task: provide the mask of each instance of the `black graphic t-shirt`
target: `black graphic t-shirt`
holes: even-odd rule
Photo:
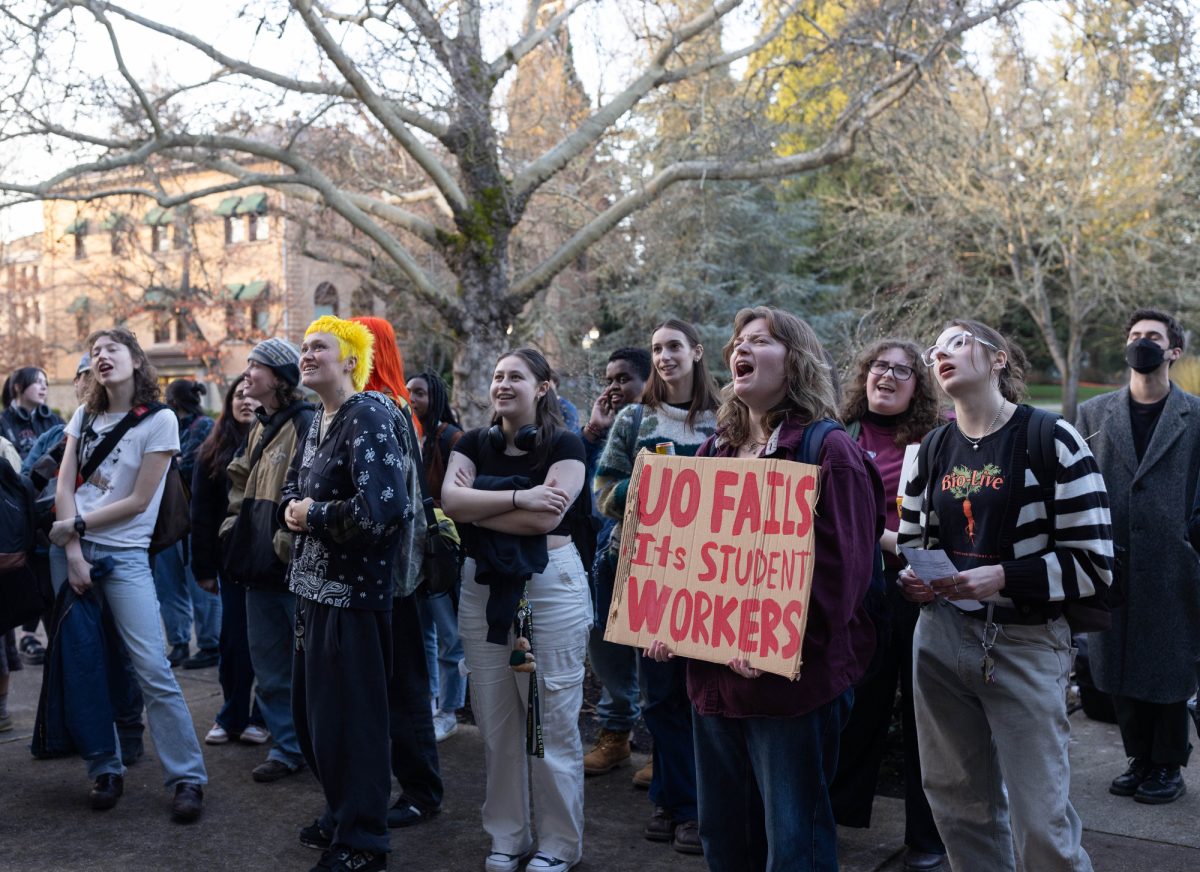
[[[1010,480],[1020,415],[1015,416],[998,431],[985,437],[975,449],[952,424],[936,460],[931,486],[933,508],[938,517],[941,546],[960,571],[1001,562],[1000,543],[1008,500],[1013,484]]]

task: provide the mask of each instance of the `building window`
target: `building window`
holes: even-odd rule
[[[122,255],[124,252],[124,241],[120,232],[118,229],[113,229],[110,234],[110,251],[112,255]]]
[[[75,231],[74,238],[74,258],[77,260],[85,259],[87,255],[86,246],[86,224]]]
[[[267,306],[265,302],[259,302],[252,305],[251,310],[251,322],[254,330],[263,333],[268,333],[270,326],[270,314]]]
[[[339,309],[338,294],[335,286],[328,282],[323,282],[318,285],[314,294],[314,319],[327,315],[338,316]]]
[[[269,223],[266,215],[251,213],[246,216],[247,224],[247,238],[251,241],[264,241],[268,239],[269,233]]]
[[[86,306],[74,312],[77,341],[81,343],[85,342],[90,333],[90,319]]]
[[[168,315],[164,313],[157,313],[154,317],[154,323],[153,334],[155,343],[168,343],[172,342],[172,318]]]
[[[189,246],[189,228],[186,222],[182,216],[178,216],[173,226],[172,230],[173,244],[175,249],[182,249]]]
[[[225,307],[226,332],[229,337],[236,338],[241,338],[244,334],[246,330],[246,311],[244,306],[230,304]]]
[[[152,236],[152,250],[156,252],[162,252],[169,251],[171,246],[168,226],[164,225],[156,225],[151,228]]]
[[[225,241],[227,245],[243,242],[245,238],[243,217],[239,215],[225,216]]]

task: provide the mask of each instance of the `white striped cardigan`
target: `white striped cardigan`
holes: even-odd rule
[[[1063,419],[1057,420],[1054,432],[1057,466],[1054,493],[1054,548],[1050,548],[1050,521],[1037,478],[1030,466],[1027,448],[1020,508],[1012,535],[1011,558],[1000,561],[1005,573],[1004,594],[995,598],[996,605],[1012,607],[1015,601],[1031,604],[1068,601],[1090,596],[1112,584],[1113,546],[1108,496],[1103,479],[1091,451],[1077,431]],[[938,548],[939,524],[936,512],[924,505],[926,487],[915,468],[905,487],[900,516],[898,544],[921,547],[923,528],[928,528],[928,548]],[[1028,406],[1018,409],[1027,427],[1029,412]],[[931,471],[936,478],[942,471]]]

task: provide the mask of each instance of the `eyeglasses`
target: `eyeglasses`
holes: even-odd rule
[[[910,367],[903,364],[894,364],[884,360],[871,360],[868,366],[869,372],[876,375],[881,376],[885,375],[890,372],[896,380],[901,382],[909,380],[915,371]]]
[[[942,346],[935,344],[928,348],[922,355],[922,361],[928,367],[934,366],[937,361],[938,353],[950,354],[960,350],[973,340],[994,350],[999,350],[996,345],[967,331],[963,331],[952,336]]]

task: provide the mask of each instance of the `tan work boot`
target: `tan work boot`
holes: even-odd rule
[[[631,755],[628,731],[614,731],[602,729],[595,746],[583,759],[584,775],[595,775],[607,773],[629,759]]]
[[[653,776],[653,760],[652,755],[647,761],[645,765],[635,772],[632,779],[634,787],[649,790]]]

